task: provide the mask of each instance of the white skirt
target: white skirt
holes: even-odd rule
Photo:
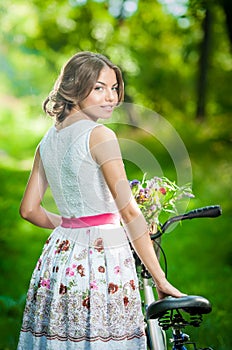
[[[76,349],[85,350],[91,349],[98,350],[146,350],[146,339],[144,331],[144,320],[141,307],[141,303],[135,266],[133,257],[125,231],[121,225],[108,224],[94,227],[73,229],[58,227],[54,230],[45,245],[32,276],[28,292],[18,347],[17,350],[72,350]]]

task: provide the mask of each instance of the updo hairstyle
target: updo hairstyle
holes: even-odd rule
[[[43,104],[43,110],[49,115],[56,118],[57,123],[61,123],[66,118],[74,106],[76,106],[87,97],[95,85],[102,69],[107,66],[115,71],[118,87],[118,100],[120,103],[123,99],[124,93],[124,87],[121,70],[106,57],[98,53],[86,52],[80,52],[71,57],[62,69],[53,89]]]

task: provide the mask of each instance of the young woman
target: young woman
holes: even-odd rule
[[[129,240],[155,280],[160,298],[170,295],[176,297],[184,296],[167,281],[154,252],[145,220],[132,196],[125,172],[117,139],[113,131],[97,122],[98,118],[109,119],[114,109],[123,99],[123,83],[120,69],[109,61],[105,56],[89,52],[79,52],[66,63],[52,91],[44,103],[44,111],[54,117],[57,122],[48,131],[37,148],[31,174],[21,203],[20,212],[22,217],[35,225],[53,230],[44,247],[35,269],[30,283],[19,341],[18,350],[44,349],[57,350],[73,349],[116,350],[146,349],[146,345],[138,284],[132,253],[130,249]],[[60,215],[49,212],[40,204],[49,184]]]

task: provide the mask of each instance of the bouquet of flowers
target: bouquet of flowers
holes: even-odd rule
[[[159,225],[160,215],[166,213],[166,214],[170,213],[177,214],[177,210],[176,203],[184,198],[190,198],[194,197],[190,185],[185,185],[180,187],[165,177],[154,177],[150,180],[146,180],[146,173],[141,181],[135,179],[130,182],[130,186],[134,197],[146,220],[148,225],[153,232],[153,225]]]

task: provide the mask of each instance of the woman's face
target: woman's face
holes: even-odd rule
[[[118,102],[118,84],[116,76],[115,71],[107,66],[102,69],[100,73],[97,81],[95,85],[89,95],[82,101],[79,104],[80,109],[90,118],[95,121],[100,118],[103,119],[107,119],[111,117],[112,113]]]

